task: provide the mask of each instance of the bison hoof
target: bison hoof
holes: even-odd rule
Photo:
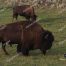
[[[41,50],[44,55],[46,55],[46,50]]]
[[[46,51],[42,50],[44,51],[42,51],[44,55],[46,55]]]
[[[9,53],[4,53],[7,55],[9,55]]]

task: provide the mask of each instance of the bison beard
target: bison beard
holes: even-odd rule
[[[52,33],[49,31],[44,31],[42,35],[43,35],[42,38],[41,42],[42,46],[41,44],[41,50],[45,56],[47,50],[51,48],[52,46],[53,40],[54,42],[54,37]]]

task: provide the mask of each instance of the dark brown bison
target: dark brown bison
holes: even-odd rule
[[[20,6],[14,6],[13,9],[13,20],[15,17],[17,21],[18,15],[23,16],[28,20],[35,21],[37,16],[36,15],[34,9],[34,7],[32,7],[29,5],[24,5]]]
[[[51,48],[52,44],[54,40],[54,38],[53,34],[49,31],[43,29],[39,24],[35,23],[33,23],[30,27],[26,28],[26,27],[30,25],[31,22],[27,21],[19,21],[21,22],[17,22],[5,25],[5,27],[4,28],[0,27],[0,42],[2,42],[2,47],[6,54],[8,54],[5,48],[5,44],[8,40],[9,42],[9,44],[12,45],[13,44],[17,44],[17,52],[22,52],[24,56],[25,55],[28,55],[30,50],[36,49],[40,49],[45,55],[46,53],[46,51]]]
[[[53,35],[52,32],[48,31],[48,30],[45,30],[39,24],[35,23],[31,26],[29,28],[26,29],[23,29],[23,44],[21,46],[18,45],[17,47],[17,52],[22,52],[23,53],[23,55],[28,55],[30,50],[39,49],[43,52],[44,56],[46,54],[46,51],[51,48],[52,44],[54,40],[54,37]],[[26,26],[23,26],[26,27]],[[28,24],[28,25],[30,25]],[[27,22],[28,23],[28,22]],[[21,50],[20,50],[21,49]]]

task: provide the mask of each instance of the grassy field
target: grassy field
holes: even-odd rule
[[[20,55],[16,57],[14,56],[17,55],[16,50],[16,46],[15,44],[12,48],[8,46],[7,47],[7,51],[8,51],[10,55],[8,56],[6,56],[1,48],[0,49],[0,66],[66,66],[66,58],[64,58],[64,53],[66,53],[66,27],[65,29],[66,23],[66,12],[58,13],[61,11],[57,9],[40,9],[42,10],[38,9],[36,12],[38,16],[38,19],[41,18],[38,23],[45,29],[52,31],[54,35],[55,39],[55,40],[51,49],[50,49],[47,53],[45,57],[39,50],[30,51],[30,56],[27,57]],[[0,11],[0,25],[7,24],[12,22],[12,9],[6,9],[2,11]],[[17,19],[21,20],[24,18],[20,17]],[[11,59],[13,58],[14,59],[9,62],[6,62]],[[1,43],[0,45],[1,47]]]

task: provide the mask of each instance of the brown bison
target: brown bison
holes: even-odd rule
[[[18,15],[23,16],[28,20],[32,19],[31,20],[31,21],[35,21],[37,16],[36,15],[34,9],[34,7],[32,7],[29,5],[24,5],[20,6],[17,6],[13,7],[13,20],[15,17],[17,21]]]
[[[54,36],[53,35],[50,31],[46,30],[43,29],[39,24],[35,23],[35,24],[28,28],[23,31],[23,43],[20,47],[18,44],[17,48],[17,52],[22,52],[24,56],[25,55],[28,55],[30,50],[39,49],[43,52],[44,56],[45,55],[47,50],[50,49],[54,40]],[[20,51],[20,49],[21,49],[21,50]]]
[[[36,49],[40,49],[45,55],[46,53],[46,51],[51,48],[52,44],[54,40],[54,38],[53,34],[49,31],[43,29],[39,24],[35,23],[31,26],[29,28],[25,28],[28,26],[30,26],[28,25],[32,22],[26,21],[19,21],[21,22],[10,23],[12,24],[7,24],[4,28],[0,27],[0,42],[2,42],[2,47],[6,54],[8,54],[5,48],[5,44],[8,40],[10,45],[15,44],[17,44],[17,52],[22,52],[24,56],[25,55],[28,55],[30,50]]]

